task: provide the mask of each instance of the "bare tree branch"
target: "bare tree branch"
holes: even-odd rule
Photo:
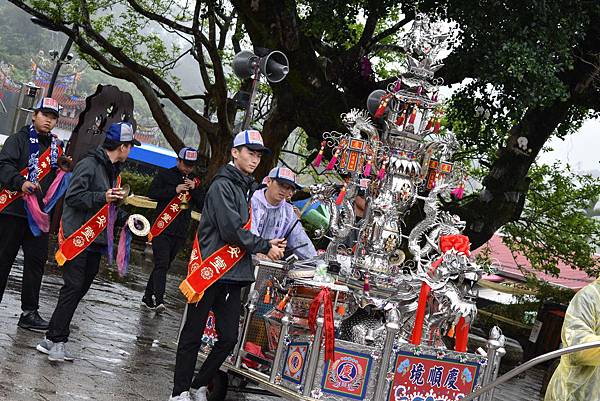
[[[414,10],[407,12],[406,16],[401,20],[396,23],[391,27],[379,33],[373,37],[371,39],[368,43],[366,47],[369,48],[381,41],[383,39],[397,32],[413,20],[415,16]]]
[[[146,9],[139,4],[134,0],[127,0],[128,4],[137,12],[147,18],[154,21],[178,31],[191,35],[195,34],[194,33],[193,29],[169,19],[164,16],[160,14],[155,13]]]

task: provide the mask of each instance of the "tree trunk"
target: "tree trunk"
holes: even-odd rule
[[[227,131],[225,127],[220,127],[222,130],[215,135],[209,135],[208,138],[210,144],[211,154],[208,165],[205,182],[212,179],[212,178],[220,168],[231,160],[231,156],[230,152],[232,141],[231,133]]]
[[[289,135],[296,127],[290,116],[290,109],[283,109],[279,107],[276,101],[273,101],[273,105],[263,126],[262,134],[265,145],[271,150],[270,154],[264,155],[260,164],[254,174],[258,181],[267,175],[271,168],[277,164],[281,150]]]

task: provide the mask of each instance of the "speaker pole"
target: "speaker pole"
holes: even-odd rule
[[[241,130],[242,131],[246,130],[249,126],[251,122],[254,105],[257,89],[258,83],[260,79],[261,71],[259,67],[258,62],[254,67],[254,72],[253,76],[254,76],[252,83],[251,90],[248,107],[245,112],[244,118],[242,123]]]

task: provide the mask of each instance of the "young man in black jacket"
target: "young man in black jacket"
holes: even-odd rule
[[[21,303],[22,313],[18,323],[19,327],[42,332],[48,328],[48,322],[39,316],[39,294],[44,268],[48,255],[48,232],[42,232],[37,236],[31,231],[24,205],[23,194],[35,194],[39,203],[56,176],[57,162],[61,142],[51,132],[56,125],[59,117],[59,105],[53,98],[44,98],[34,112],[31,125],[22,127],[18,132],[8,137],[0,152],[0,303],[3,297],[11,269],[19,249],[23,247],[24,261],[21,295]],[[21,173],[27,169],[26,175]]]
[[[180,287],[188,299],[187,317],[179,339],[174,377],[174,387],[170,401],[206,401],[206,387],[237,343],[241,304],[241,289],[254,281],[251,253],[265,253],[273,260],[281,259],[286,245],[283,239],[267,240],[251,233],[249,225],[250,219],[250,199],[257,185],[252,174],[260,162],[263,153],[268,152],[258,131],[246,130],[236,135],[231,152],[233,160],[219,170],[207,192],[198,231],[199,248],[202,262],[192,272]],[[214,312],[218,340],[192,382],[196,361],[208,315],[210,310]],[[198,287],[192,277],[197,271],[202,278],[214,280],[206,287]],[[237,260],[227,266],[228,253]]]
[[[64,348],[70,333],[70,324],[77,306],[90,287],[99,269],[101,255],[106,254],[112,245],[111,238],[113,233],[108,231],[115,226],[110,222],[116,220],[116,224],[126,224],[127,213],[110,205],[122,200],[124,195],[118,180],[121,164],[126,160],[133,145],[141,145],[133,136],[133,128],[129,122],[113,123],[106,134],[106,138],[103,144],[89,153],[76,164],[64,201],[59,238],[60,247],[56,254],[57,263],[62,266],[64,283],[60,290],[58,302],[53,314],[45,338],[35,347],[39,351],[48,355],[48,359],[53,362],[72,361],[74,357]]]
[[[204,200],[204,191],[200,186],[200,180],[191,173],[197,160],[197,151],[189,147],[183,147],[178,154],[177,165],[170,169],[159,172],[154,178],[151,184],[148,196],[158,201],[156,219],[151,229],[149,238],[152,242],[154,265],[154,269],[150,275],[142,301],[142,306],[155,310],[158,314],[165,310],[164,300],[167,272],[173,260],[184,243],[191,218],[191,205],[201,210]]]

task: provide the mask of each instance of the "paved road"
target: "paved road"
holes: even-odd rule
[[[126,281],[118,281],[111,272],[104,268],[79,307],[73,321],[69,349],[79,358],[73,363],[52,364],[34,348],[43,334],[20,329],[16,326],[20,311],[19,295],[22,260],[19,256],[18,265],[13,269],[3,301],[0,305],[0,400],[17,401],[56,401],[75,400],[122,401],[141,400],[156,401],[168,399],[171,388],[176,346],[174,342],[178,331],[183,303],[177,289],[180,277],[171,276],[168,283],[168,297],[169,309],[163,316],[141,309],[139,305],[148,271],[134,266]],[[539,371],[511,382],[498,391],[495,398],[499,401],[537,401],[541,378]],[[48,319],[55,305],[62,280],[55,269],[49,268],[49,272],[45,275],[41,295],[41,314]],[[228,396],[229,400],[274,401],[279,398],[233,393]]]

